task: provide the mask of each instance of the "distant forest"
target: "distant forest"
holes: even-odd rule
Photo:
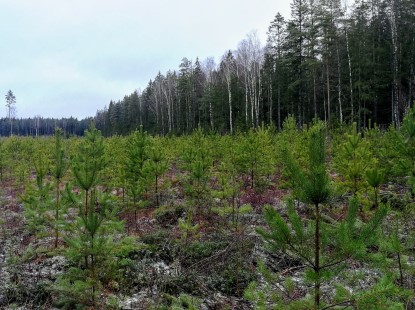
[[[117,102],[111,101],[107,107],[97,112],[94,118],[97,127],[106,136],[117,134],[124,135],[141,126],[148,132],[160,134],[182,134],[191,132],[198,127],[211,131],[226,133],[255,128],[264,124],[280,129],[283,121],[288,115],[294,115],[299,125],[311,122],[313,118],[319,118],[335,126],[339,124],[355,122],[361,127],[368,127],[371,123],[399,126],[404,114],[413,103],[415,98],[415,0],[358,0],[350,7],[344,7],[341,0],[293,0],[291,7],[291,17],[287,21],[279,12],[269,26],[267,43],[263,48],[254,32],[240,42],[236,49],[225,52],[217,65],[212,57],[204,60],[183,58],[177,71],[159,72],[142,91],[136,91]],[[23,126],[16,129],[21,134],[34,134]],[[1,134],[5,135],[9,129],[1,125]],[[70,129],[72,134],[79,134],[77,130]]]
[[[84,132],[88,127],[91,122],[93,122],[93,117],[80,120],[72,117],[59,119],[55,118],[45,118],[38,116],[40,117],[28,118],[21,118],[12,120],[13,135],[28,136],[45,136],[54,135],[56,128],[61,128],[66,136],[83,136]],[[0,118],[0,136],[10,136],[11,127],[9,118]]]

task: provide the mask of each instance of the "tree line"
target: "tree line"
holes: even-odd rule
[[[218,64],[211,57],[204,60],[183,58],[177,70],[170,70],[163,74],[159,72],[142,91],[138,90],[118,101],[111,101],[108,106],[96,113],[95,119],[96,125],[105,135],[126,134],[141,126],[150,133],[171,134],[191,133],[198,126],[206,130],[232,133],[236,130],[244,130],[258,127],[262,124],[268,124],[280,129],[287,115],[294,115],[299,124],[309,123],[313,118],[319,118],[333,125],[356,122],[359,127],[366,127],[373,123],[399,126],[404,115],[415,99],[415,76],[414,72],[415,54],[415,2],[408,0],[358,0],[350,7],[344,6],[340,0],[293,0],[291,7],[291,18],[285,19],[279,12],[269,26],[267,44],[262,46],[256,33],[252,32],[238,44],[237,49],[226,51]]]
[[[24,136],[53,136],[57,127],[61,128],[66,136],[82,136],[89,125],[93,120],[93,118],[87,118],[80,120],[72,117],[68,118],[45,118],[38,116],[31,118],[0,118],[0,136],[9,136],[13,135]]]

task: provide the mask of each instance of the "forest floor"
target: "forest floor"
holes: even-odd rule
[[[186,215],[186,204],[180,181],[175,181],[176,175],[169,174],[169,188],[163,188],[161,197],[162,205],[161,209],[152,205],[137,212],[124,212],[119,215],[126,222],[126,233],[135,236],[146,246],[133,257],[134,265],[130,270],[123,288],[108,287],[105,291],[107,295],[115,295],[121,309],[149,309],[184,294],[196,297],[194,302],[201,309],[252,309],[253,305],[244,298],[244,292],[250,281],[257,281],[262,290],[277,291],[289,302],[310,294],[311,284],[304,281],[304,267],[302,263],[283,253],[268,250],[256,232],[256,228],[266,226],[261,212],[264,205],[272,205],[284,218],[288,214],[283,199],[289,192],[280,188],[277,175],[269,179],[269,184],[259,193],[249,189],[242,191],[238,203],[240,205],[251,204],[253,211],[239,216],[237,229],[231,228],[229,215],[222,217],[206,209],[197,214],[193,220],[199,225],[198,231],[185,240],[177,222]],[[54,309],[49,287],[68,265],[62,253],[64,243],[61,239],[59,250],[53,250],[53,237],[36,236],[28,231],[25,225],[24,211],[19,199],[25,189],[5,180],[2,188],[0,244],[0,309]],[[350,290],[369,288],[381,278],[382,272],[364,263],[350,259],[344,263],[348,266],[322,286],[323,299],[330,301],[334,294],[333,288],[335,283],[341,283]],[[324,218],[328,221],[338,221],[345,217],[347,206],[347,196],[331,202],[325,209]],[[264,261],[266,266],[278,275],[270,288],[267,283],[257,268],[260,261]],[[385,185],[381,190],[382,197],[403,195],[407,188]],[[298,203],[296,209],[302,218],[310,218],[312,213],[306,205]],[[415,277],[407,272],[404,280],[408,287],[415,288]],[[414,228],[412,222],[408,222],[402,231],[402,240],[407,238],[406,232]],[[409,255],[407,263],[414,265],[415,258]],[[219,200],[212,199],[209,203],[219,205]],[[387,222],[394,222],[394,216],[390,214]],[[121,191],[114,191],[118,196],[122,199]],[[291,283],[287,289],[287,278]]]

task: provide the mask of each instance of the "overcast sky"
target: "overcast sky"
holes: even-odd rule
[[[217,61],[227,49],[235,49],[237,45],[251,30],[256,30],[264,45],[267,28],[277,12],[289,17],[290,0],[147,0],[0,0],[0,103],[0,117],[6,117],[5,95],[10,88],[16,96],[17,117],[32,117],[36,115],[47,117],[74,117],[81,118],[95,115],[96,111],[107,105],[111,99],[116,101],[138,89],[144,89],[150,79],[154,78],[159,71],[177,70],[183,56],[193,60],[199,57],[201,61],[211,56]]]

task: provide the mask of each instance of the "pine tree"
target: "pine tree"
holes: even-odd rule
[[[240,171],[249,175],[250,187],[253,191],[257,191],[261,189],[261,185],[266,184],[263,178],[272,174],[274,168],[273,166],[271,133],[269,129],[265,129],[263,126],[255,130],[251,128],[247,134],[240,137],[240,144],[237,152],[237,160]]]
[[[74,221],[69,224],[69,232],[65,239],[68,246],[65,251],[65,255],[69,262],[70,266],[57,281],[54,287],[60,298],[60,302],[70,307],[80,306],[84,307],[103,308],[104,301],[99,299],[104,285],[110,281],[120,281],[123,254],[134,248],[132,240],[119,235],[123,229],[123,223],[117,219],[118,211],[108,193],[102,192],[101,187],[101,173],[105,165],[105,157],[101,133],[92,125],[85,133],[85,137],[78,146],[76,155],[73,159],[72,166],[76,182],[83,191],[83,195],[78,196],[73,194],[73,189],[68,186],[66,188],[66,199],[79,208],[78,214]]]
[[[8,117],[10,125],[10,136],[14,135],[13,134],[13,119],[15,116],[15,110],[16,98],[12,91],[10,89],[5,96],[6,101],[6,105],[8,112]]]
[[[354,195],[357,195],[359,191],[363,189],[366,185],[365,178],[366,170],[376,165],[376,160],[372,155],[367,140],[361,135],[363,134],[357,132],[357,126],[354,122],[351,133],[346,133],[343,140],[344,142],[339,146],[339,150],[334,159],[334,163],[340,174],[344,179],[343,186]]]
[[[217,168],[217,172],[215,176],[218,182],[219,188],[211,193],[216,198],[220,199],[221,205],[213,209],[214,211],[220,215],[226,218],[230,216],[231,218],[231,227],[236,231],[238,230],[239,226],[240,215],[250,212],[253,208],[249,205],[243,205],[241,206],[239,197],[242,189],[242,182],[238,178],[238,172],[237,153],[235,140],[237,136],[233,137],[226,137],[222,138],[222,144],[216,147],[223,148],[224,152],[221,157],[221,162]]]
[[[24,206],[25,215],[27,219],[29,229],[41,237],[47,235],[52,221],[49,213],[52,209],[53,201],[51,195],[51,184],[46,181],[46,176],[49,169],[50,162],[44,152],[44,148],[40,148],[34,153],[32,160],[36,175],[35,184],[31,184],[26,187],[25,193],[22,197],[22,201]]]
[[[345,221],[336,225],[326,223],[322,218],[324,204],[328,202],[331,192],[329,180],[327,173],[325,159],[325,132],[322,124],[316,124],[309,130],[308,143],[308,161],[306,169],[302,168],[293,158],[287,162],[288,170],[288,176],[295,180],[290,184],[294,184],[299,199],[313,207],[313,218],[311,222],[302,219],[294,207],[293,201],[288,203],[288,220],[286,220],[271,207],[265,208],[265,218],[270,231],[259,229],[258,231],[273,249],[284,250],[289,255],[301,260],[306,267],[306,275],[314,284],[314,310],[322,308],[321,291],[321,283],[327,279],[328,271],[341,265],[346,259],[362,255],[367,244],[373,241],[373,233],[379,226],[386,213],[386,207],[380,208],[369,223],[362,227],[359,232],[356,224],[357,208],[358,204],[356,200],[351,201]]]
[[[0,141],[0,182],[3,182],[4,179],[5,169],[7,167],[7,163],[8,159],[4,143],[3,141]]]
[[[46,146],[38,141],[40,146],[33,156],[33,163],[36,174],[36,187],[29,186],[23,198],[25,206],[25,212],[29,222],[29,227],[38,233],[42,232],[46,234],[52,234],[54,237],[54,248],[58,247],[59,231],[63,226],[63,216],[66,210],[61,203],[61,191],[62,179],[67,168],[62,142],[63,134],[61,130],[57,128],[55,134],[55,143],[52,152],[52,160],[49,159]],[[52,176],[53,182],[48,177],[50,171]]]
[[[65,151],[62,144],[63,136],[63,131],[58,127],[55,131],[55,148],[54,150],[52,175],[54,179],[55,183],[55,219],[54,217],[55,223],[55,249],[58,245],[59,231],[59,221],[61,217],[61,191],[62,179],[65,173],[68,166],[65,156]]]
[[[210,169],[212,162],[212,157],[211,150],[208,139],[200,128],[199,128],[190,136],[183,151],[183,155],[184,169],[189,172],[185,187],[185,191],[189,199],[188,201],[192,206],[191,210],[188,212],[192,214],[196,211],[201,211],[201,208],[209,197],[208,183],[210,174]]]
[[[378,168],[374,168],[372,169],[368,169],[366,172],[366,179],[368,183],[373,189],[374,194],[373,203],[373,208],[378,208],[379,204],[379,188],[380,186],[383,182],[385,178],[383,171],[382,171]]]
[[[397,167],[400,173],[408,176],[408,181],[407,181],[412,199],[415,199],[415,107],[411,108],[407,114],[404,118],[400,132],[395,136],[396,140],[396,148],[398,152]]]
[[[127,194],[132,204],[131,208],[134,212],[134,219],[137,224],[137,210],[147,205],[148,201],[144,198],[144,194],[147,189],[148,176],[148,172],[145,167],[149,159],[149,150],[150,142],[148,134],[141,128],[128,137],[128,144],[126,161],[124,164],[124,173],[126,180],[126,184]]]
[[[297,173],[290,177],[300,180],[300,199],[306,203],[314,205],[314,260],[312,264],[312,268],[315,276],[314,287],[315,309],[319,309],[320,305],[320,296],[321,274],[324,266],[320,263],[321,253],[321,214],[320,205],[327,202],[330,194],[329,181],[325,165],[325,131],[317,125],[310,130],[310,137],[308,153],[309,161],[308,171],[304,173],[297,169],[291,169]]]
[[[148,161],[145,163],[147,164],[145,168],[146,172],[149,178],[153,179],[154,189],[156,201],[156,205],[158,208],[160,201],[159,184],[160,178],[166,171],[168,168],[168,164],[165,152],[162,146],[162,141],[159,139],[153,139],[151,143],[152,144],[149,148],[148,153]]]
[[[101,176],[101,172],[105,164],[104,149],[103,139],[100,131],[96,129],[92,124],[89,129],[85,131],[85,139],[81,142],[75,155],[72,160],[72,171],[74,175],[76,183],[84,192],[85,202],[83,206],[83,212],[86,217],[88,215],[90,206],[91,197],[96,185],[100,182]]]
[[[83,203],[73,196],[71,201],[79,206],[79,214],[70,225],[70,230],[65,239],[67,246],[64,253],[69,263],[69,267],[59,278],[53,288],[59,294],[59,303],[72,307],[76,305],[84,307],[92,306],[100,309],[105,301],[100,298],[103,287],[112,281],[122,282],[122,271],[124,255],[134,248],[133,240],[125,237],[120,237],[123,231],[124,224],[117,219],[118,210],[114,206],[112,199],[106,194],[95,190],[89,196],[90,202],[87,215],[84,211]]]

